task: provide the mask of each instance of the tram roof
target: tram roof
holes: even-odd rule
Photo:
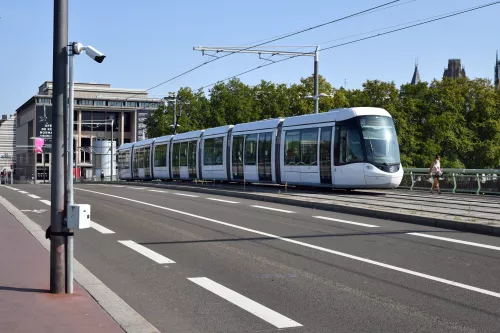
[[[184,132],[186,133],[177,134],[173,136],[173,140],[174,142],[177,141],[191,139],[199,139],[204,130],[196,130],[198,131]]]
[[[283,121],[283,126],[296,126],[308,124],[328,122],[340,121],[348,119],[359,116],[370,115],[378,115],[391,117],[389,113],[385,110],[381,108],[367,107],[357,107],[353,108],[334,109],[326,112],[315,114],[311,114],[298,116],[287,118]]]
[[[269,119],[265,120],[246,123],[240,124],[235,125],[232,133],[242,132],[249,131],[268,129],[276,129],[280,122],[281,122],[285,119],[283,118],[277,118],[273,119]]]
[[[229,130],[229,129],[233,127],[233,125],[224,125],[226,126],[221,126],[219,127],[206,129],[203,134],[204,137],[209,136],[221,134],[226,134]]]
[[[162,136],[155,139],[155,144],[159,143],[170,142],[171,138],[172,140],[173,135],[165,135],[167,136]]]
[[[152,144],[155,140],[155,138],[151,139],[149,139],[136,142],[134,146],[134,148],[147,146]]]
[[[128,149],[134,148],[133,147],[135,143],[125,143],[123,144],[118,147],[118,151]]]

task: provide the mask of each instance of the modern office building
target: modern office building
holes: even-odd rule
[[[3,114],[0,120],[0,171],[5,169],[9,170],[13,168],[15,163],[15,156],[16,134],[16,116],[14,115],[8,116]]]
[[[92,171],[96,167],[93,158],[93,143],[97,140],[114,140],[116,147],[124,143],[134,142],[145,138],[145,128],[144,121],[148,115],[158,107],[161,99],[149,98],[145,90],[112,88],[110,84],[76,83],[74,91],[74,111],[73,115],[74,123],[74,173],[77,178],[93,176]],[[21,181],[25,180],[50,178],[50,171],[52,140],[52,82],[47,81],[40,86],[37,94],[32,97],[17,109],[17,126],[16,179]],[[35,138],[45,138],[44,153],[35,154],[33,147]]]

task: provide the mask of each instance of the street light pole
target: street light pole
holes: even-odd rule
[[[114,119],[112,119],[111,122],[111,144],[110,151],[111,149],[110,155],[111,153],[111,159],[110,161],[111,165],[111,169],[110,173],[111,177],[110,176],[110,181],[113,181],[113,166],[114,168],[113,161],[113,156],[114,158],[113,151],[113,143],[114,145],[113,136],[113,129]]]
[[[319,61],[319,46],[317,46],[315,51],[314,66],[314,94],[316,97],[314,101],[314,111],[316,114],[319,113],[319,100],[318,96],[319,92],[319,73],[318,69]]]
[[[64,132],[63,115],[64,107],[67,102],[64,98],[66,96],[67,84],[67,66],[68,60],[67,56],[68,32],[68,0],[54,0],[54,21],[53,44],[53,105],[52,120],[53,126],[52,139],[53,143],[52,148],[52,156],[53,158],[51,172],[52,177],[51,194],[51,222],[50,231],[51,235],[50,239],[51,243],[50,260],[50,289],[52,293],[65,293],[65,235],[63,227],[65,209],[64,202],[64,152],[63,148],[64,142]]]

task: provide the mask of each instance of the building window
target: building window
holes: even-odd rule
[[[82,126],[82,131],[91,131],[91,127],[90,123],[92,120],[92,115],[90,111],[82,111],[82,123],[84,123]]]
[[[38,98],[37,101],[38,104],[51,104],[51,98]]]
[[[37,154],[36,157],[36,162],[38,163],[42,163],[42,154]]]
[[[137,107],[137,104],[139,103],[135,102],[126,101],[125,104],[126,107]]]
[[[94,106],[106,106],[106,101],[100,100],[94,100],[93,103]]]
[[[77,100],[77,104],[80,105],[85,105],[92,106],[93,104],[93,100],[85,100],[81,99],[83,100]]]
[[[129,112],[125,112],[124,115],[124,132],[130,132],[131,130],[131,113]]]
[[[122,101],[108,101],[108,106],[118,107],[122,107],[124,106],[124,102]]]
[[[94,111],[93,113],[92,111],[92,118],[93,116],[92,123],[93,131],[103,131],[105,130],[105,126],[104,123],[106,118],[105,117],[105,112]]]

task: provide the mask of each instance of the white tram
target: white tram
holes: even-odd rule
[[[364,188],[396,188],[401,182],[403,175],[396,133],[392,118],[386,110],[378,108],[362,107],[332,110],[324,113],[260,121],[242,124],[225,126],[152,139],[122,145],[118,150],[119,178],[125,180],[149,180],[153,179],[170,180],[174,179],[185,180],[201,179],[238,182],[269,183],[331,187],[347,189]]]

